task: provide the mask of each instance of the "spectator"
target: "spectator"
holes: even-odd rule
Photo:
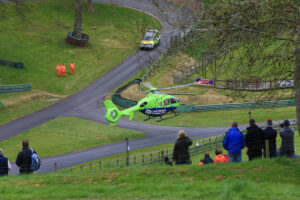
[[[268,140],[269,142],[269,146],[270,158],[272,158],[276,157],[276,143],[277,131],[274,129],[272,127],[273,124],[271,119],[268,119],[267,122],[267,128],[263,130],[264,136],[264,140]],[[266,152],[265,145],[263,145],[264,153],[264,157],[266,157]]]
[[[222,156],[222,151],[220,150],[215,150],[216,157],[214,159],[214,163],[224,163],[228,162],[225,156],[223,154]]]
[[[170,160],[169,162],[169,158],[167,156],[163,159],[165,159],[165,164],[168,165],[173,166],[173,164]]]
[[[11,167],[9,160],[8,161],[7,157],[4,157],[3,152],[2,148],[1,150],[0,148],[0,176],[8,175],[8,171],[12,168]]]
[[[19,152],[17,157],[16,164],[19,168],[20,166],[19,173],[22,174],[28,174],[33,173],[30,169],[31,164],[32,160],[31,159],[32,151],[33,150],[29,149],[29,144],[28,140],[24,140],[22,143],[23,149],[21,152]]]
[[[280,151],[280,155],[283,156],[291,157],[293,156],[295,151],[294,148],[294,130],[289,127],[290,124],[288,120],[284,120],[283,125],[284,128],[280,131],[280,136],[282,139],[282,141]]]
[[[208,164],[213,163],[213,161],[208,152],[205,152],[204,155],[205,156],[203,160],[203,164]]]
[[[254,119],[250,119],[249,124],[250,125],[247,129],[247,132],[245,137],[246,147],[248,148],[247,153],[249,160],[250,161],[257,158],[261,158],[262,156],[262,151],[264,144],[264,134],[261,128],[259,128],[256,124]]]
[[[241,155],[241,151],[245,146],[245,142],[243,134],[239,131],[237,122],[234,122],[233,121],[232,126],[226,134],[224,139],[223,146],[228,152],[229,156],[229,162],[241,162],[242,160]]]
[[[180,130],[178,133],[178,137],[174,146],[173,152],[173,156],[172,158],[176,165],[181,164],[191,164],[191,162],[189,152],[189,146],[193,145],[192,144],[192,142],[187,136],[183,130]]]

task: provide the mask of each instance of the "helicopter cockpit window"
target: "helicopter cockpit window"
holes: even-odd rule
[[[162,102],[158,102],[158,105],[161,106],[162,106]]]
[[[164,105],[169,105],[170,104],[169,99],[165,99],[164,101]]]
[[[147,103],[148,102],[142,102],[144,103],[140,104],[140,107],[144,107]]]
[[[173,98],[170,99],[171,103],[172,104],[177,103],[177,101]]]

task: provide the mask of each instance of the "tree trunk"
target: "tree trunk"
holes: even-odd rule
[[[92,0],[88,0],[88,12],[94,12],[93,6],[92,5]]]
[[[294,76],[294,81],[295,99],[296,108],[296,112],[297,126],[299,131],[300,129],[300,20],[298,20],[297,37],[296,41],[295,42],[295,59]],[[299,134],[300,136],[300,131]]]
[[[82,38],[81,25],[82,18],[81,5],[81,0],[74,0],[75,4],[75,18],[73,34],[76,37],[74,38],[80,39]]]

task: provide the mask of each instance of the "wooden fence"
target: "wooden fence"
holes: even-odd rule
[[[104,168],[121,167],[133,166],[133,165],[137,166],[152,165],[165,165],[164,158],[167,157],[171,158],[173,151],[173,147],[157,151],[135,155],[129,156],[125,156],[125,157],[112,160],[108,160],[93,162],[83,165],[73,167],[66,169],[72,171],[80,171],[98,169]],[[202,154],[207,151],[216,150],[214,149],[222,148],[222,144],[224,136],[220,136],[201,139],[193,142],[194,144],[189,150],[191,156],[195,155]]]

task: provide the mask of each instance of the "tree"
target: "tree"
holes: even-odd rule
[[[92,5],[92,0],[88,0],[88,12],[94,12],[93,6]]]
[[[82,30],[81,25],[82,19],[82,15],[81,0],[74,0],[75,6],[75,18],[74,25],[73,34],[75,38],[80,39],[82,38]]]
[[[269,88],[260,99],[273,98],[278,98],[280,93],[276,84],[279,80],[293,79],[294,83],[294,92],[293,94],[295,98],[298,130],[300,127],[300,16],[300,5],[299,1],[293,0],[224,0],[220,1],[206,0],[202,0],[205,12],[201,21],[199,18],[194,19],[192,31],[197,33],[195,36],[206,41],[214,51],[223,51],[217,62],[219,71],[225,74],[227,78],[239,81],[247,81],[253,76],[260,78],[262,80],[267,80],[271,83]],[[190,2],[196,2],[193,0],[171,0],[177,9]],[[154,0],[159,8],[158,0]],[[207,38],[203,38],[203,34],[206,34]],[[182,19],[188,19],[188,17],[182,17]],[[246,94],[243,98],[247,98]]]

